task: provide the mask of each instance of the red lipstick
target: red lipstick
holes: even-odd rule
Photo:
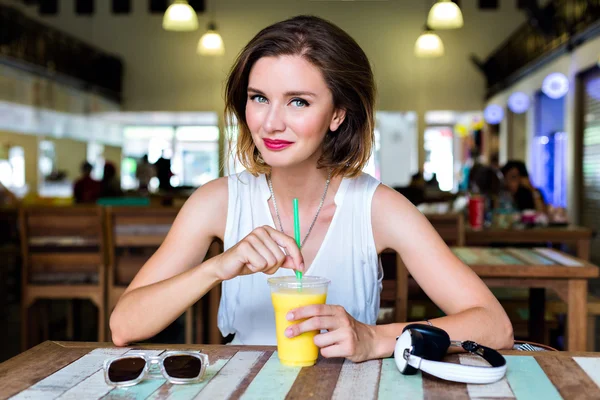
[[[288,147],[294,143],[292,142],[291,142],[283,140],[263,139],[265,146],[270,150],[277,151],[282,150]]]

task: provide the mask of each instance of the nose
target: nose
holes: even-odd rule
[[[277,106],[273,105],[270,108],[265,117],[263,128],[266,133],[273,133],[282,132],[285,130],[286,126],[284,119],[284,111]]]

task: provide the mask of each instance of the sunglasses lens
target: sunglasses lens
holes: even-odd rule
[[[201,360],[197,357],[189,355],[175,355],[164,358],[164,368],[168,375],[174,378],[185,379],[192,379],[199,376],[201,369]]]
[[[121,383],[135,380],[142,374],[146,361],[140,357],[129,357],[117,360],[111,363],[108,370],[109,379],[113,382],[117,383]]]

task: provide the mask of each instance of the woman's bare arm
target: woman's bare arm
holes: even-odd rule
[[[381,184],[374,196],[372,210],[372,224],[378,253],[389,247],[398,252],[411,275],[430,298],[447,316],[431,321],[434,325],[447,331],[453,340],[473,340],[493,348],[511,348],[513,343],[513,332],[511,323],[502,307],[481,279],[452,253],[426,218],[404,196]],[[396,338],[406,324],[390,324],[376,327],[379,348],[377,352],[380,357],[392,355]]]
[[[119,301],[110,318],[110,324],[113,342],[118,345],[150,337],[160,332],[218,283],[216,258],[203,262],[209,246],[215,238],[223,238],[226,223],[228,196],[227,178],[220,178],[201,187],[191,196],[182,208],[162,245],[137,274]]]

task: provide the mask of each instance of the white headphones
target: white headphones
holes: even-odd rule
[[[400,372],[405,375],[415,374],[419,370],[445,380],[465,383],[486,384],[495,382],[503,378],[507,370],[506,361],[502,355],[495,350],[470,341],[461,342],[451,341],[448,335],[444,330],[431,326],[420,324],[410,324],[405,327],[402,334],[397,339],[394,354],[395,362]],[[492,367],[481,367],[441,362],[450,346],[460,347],[469,352],[480,356],[489,363]]]

